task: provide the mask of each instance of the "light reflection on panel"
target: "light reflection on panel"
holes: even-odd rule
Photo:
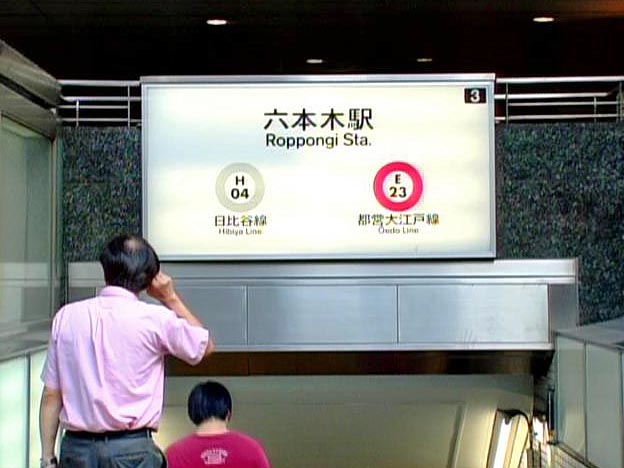
[[[558,419],[557,424],[559,439],[572,449],[581,454],[585,454],[585,429],[584,408],[585,404],[584,397],[584,346],[581,342],[557,336],[556,348],[557,352],[556,358],[558,367],[557,372],[557,415]]]
[[[0,363],[0,450],[2,466],[11,467],[21,467],[26,466],[27,434],[28,424],[27,420],[28,414],[27,390],[28,380],[27,376],[28,368],[27,358],[20,358]]]
[[[25,322],[48,319],[51,307],[50,286],[51,228],[51,141],[4,117],[0,121],[0,224],[0,307],[0,324],[9,326]]]
[[[29,467],[39,467],[40,449],[39,435],[38,433],[39,427],[38,414],[41,395],[43,388],[43,384],[40,377],[45,360],[46,354],[45,350],[30,356],[30,374],[29,378],[30,382],[30,420],[29,425],[30,429],[29,446]]]
[[[616,351],[588,344],[586,344],[586,357],[587,399],[586,406],[587,428],[587,458],[593,463],[603,468],[623,468],[622,458],[623,444],[622,437],[621,404],[622,398],[620,386],[620,354]]]

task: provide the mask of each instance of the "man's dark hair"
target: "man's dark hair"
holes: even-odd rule
[[[143,291],[149,286],[160,269],[160,260],[152,247],[144,238],[134,235],[124,234],[116,237],[109,242],[102,252],[99,259],[104,271],[106,284],[110,286],[119,286],[136,293]]]
[[[188,416],[195,425],[199,425],[203,422],[211,418],[216,418],[225,421],[230,417],[232,408],[232,399],[230,394],[226,387],[215,381],[206,381],[206,382],[196,385],[191,392],[188,399]]]

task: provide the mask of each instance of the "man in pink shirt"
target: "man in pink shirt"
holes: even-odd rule
[[[258,441],[241,432],[231,431],[227,427],[232,415],[232,399],[228,390],[218,382],[208,381],[194,387],[188,398],[188,414],[190,418],[197,427],[196,432],[171,445],[167,450],[168,468],[204,468],[209,467],[232,468],[270,468],[270,463],[263,447]]]
[[[164,465],[164,456],[151,438],[152,431],[157,430],[163,405],[165,355],[173,355],[195,366],[215,349],[209,333],[179,297],[170,277],[161,272],[158,256],[146,240],[138,236],[123,235],[115,238],[106,246],[100,257],[106,284],[97,297],[65,305],[54,317],[46,362],[42,374],[44,386],[40,409],[40,431],[42,450],[41,467],[84,468],[115,467],[159,468]],[[55,444],[59,423],[65,431],[61,444],[60,464],[55,457]],[[139,300],[138,295],[143,291],[160,301],[162,305],[149,304]]]

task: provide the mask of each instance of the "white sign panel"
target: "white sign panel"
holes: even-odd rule
[[[468,75],[436,77],[391,75],[387,76],[243,77],[178,81],[146,79],[143,84],[144,234],[165,259],[409,258],[494,257],[494,136],[493,77]]]

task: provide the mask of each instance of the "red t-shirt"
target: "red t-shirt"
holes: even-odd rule
[[[224,468],[270,468],[270,464],[263,447],[258,441],[243,433],[234,431],[230,431],[225,433],[212,435],[204,435],[192,434],[176,442],[168,447],[166,453],[169,468],[203,468],[217,466]]]

